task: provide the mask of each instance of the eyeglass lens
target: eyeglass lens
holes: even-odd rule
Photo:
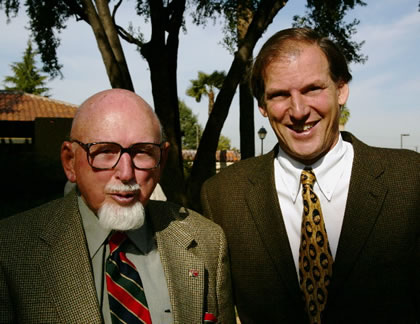
[[[98,143],[90,146],[88,155],[89,157],[89,162],[93,168],[106,169],[115,167],[119,160],[122,152],[122,147],[115,143]],[[135,167],[141,169],[149,169],[154,168],[159,164],[160,158],[160,147],[154,144],[140,143],[132,146],[127,150],[131,157]]]

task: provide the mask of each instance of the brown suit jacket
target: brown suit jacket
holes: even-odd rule
[[[343,133],[344,139],[352,143],[355,153],[346,209],[333,270],[333,275],[323,323],[420,323],[420,167],[420,154],[411,151],[374,148],[364,144],[348,133]],[[231,261],[234,297],[242,323],[306,323],[297,275],[275,187],[273,160],[277,154],[275,150],[263,156],[243,161],[227,168],[206,182],[202,191],[204,214],[223,227],[228,241]]]
[[[102,318],[97,299],[85,237],[75,193],[72,193],[65,197],[19,215],[14,216],[0,222],[0,323],[102,323]],[[150,201],[147,207],[156,236],[157,243],[166,277],[175,323],[203,323],[205,311],[214,314],[220,323],[234,323],[234,312],[231,297],[231,285],[226,240],[220,227],[194,212],[167,202]],[[198,276],[190,276],[190,270],[195,270]]]

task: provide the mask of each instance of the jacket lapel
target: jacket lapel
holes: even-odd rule
[[[359,141],[348,133],[343,133],[343,138],[348,141],[352,142],[354,150],[354,158],[346,208],[335,261],[333,271],[333,276],[331,288],[332,296],[350,274],[364,245],[368,239],[370,234],[379,214],[388,189],[382,180],[384,169],[378,159],[371,158],[373,153],[371,148]]]
[[[163,204],[149,200],[148,206],[148,210],[152,224],[156,233],[157,244],[166,279],[175,323],[199,323],[203,322],[203,318],[205,281],[205,266],[203,261],[194,255],[194,249],[197,243],[192,235],[190,234],[191,230],[186,229],[184,222],[175,219],[180,218],[178,210],[166,208],[163,208]]]
[[[282,215],[278,199],[274,178],[274,159],[277,151],[276,149],[261,157],[259,164],[249,176],[250,183],[249,190],[246,194],[247,204],[262,241],[276,268],[285,285],[296,302],[301,302],[301,298],[297,275],[289,242]]]
[[[55,213],[45,230],[39,237],[45,243],[45,248],[38,252],[43,254],[44,262],[38,266],[45,285],[46,291],[48,292],[62,323],[100,323],[102,322],[93,279],[89,256],[85,239],[81,218],[78,210],[76,193],[69,195],[63,199],[63,202]]]

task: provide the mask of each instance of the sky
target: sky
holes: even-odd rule
[[[370,145],[393,148],[400,148],[402,138],[403,148],[420,151],[420,103],[418,99],[420,92],[420,15],[418,9],[418,0],[365,0],[367,6],[359,6],[349,12],[345,20],[350,21],[355,18],[360,20],[354,40],[358,42],[365,41],[361,52],[369,58],[365,64],[350,64],[353,79],[350,84],[350,95],[347,105],[351,114],[346,130],[351,132],[361,140]],[[63,79],[57,78],[48,82],[51,98],[78,105],[94,93],[111,87],[91,28],[85,23],[69,19],[65,30],[60,34],[61,44],[58,50],[59,63],[63,65]],[[232,62],[232,56],[220,43],[223,37],[222,24],[209,22],[206,27],[194,26],[191,22],[191,18],[187,18],[187,32],[180,35],[180,42],[178,64],[178,95],[196,114],[201,125],[206,124],[208,104],[206,97],[199,103],[184,93],[190,85],[190,80],[197,78],[198,70],[209,74],[216,70],[228,71]],[[29,36],[27,17],[23,11],[8,23],[3,10],[0,14],[0,88],[4,88],[3,80],[5,76],[12,75],[10,64],[21,61]],[[126,57],[136,92],[144,98],[153,106],[151,91],[150,76],[147,64],[133,46],[122,41]],[[280,11],[256,46],[254,53],[258,52],[264,42],[277,31],[291,26],[293,15],[304,15],[306,0],[289,0],[285,7]],[[239,111],[237,98],[235,98],[221,133],[230,138],[233,146],[239,148]],[[261,154],[261,142],[256,132],[263,126],[268,132],[263,144],[263,152],[269,151],[277,141],[267,119],[263,118],[255,106],[255,130],[256,154]],[[141,25],[148,40],[150,31],[147,24],[141,21],[133,14],[135,1],[128,0],[117,15],[117,21],[126,28],[131,20],[134,25]],[[410,134],[402,137],[401,134]]]

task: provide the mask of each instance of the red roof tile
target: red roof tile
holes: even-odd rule
[[[34,121],[37,117],[60,118],[73,118],[77,110],[78,106],[60,101],[36,95],[21,92],[13,91],[0,90],[0,121]]]

